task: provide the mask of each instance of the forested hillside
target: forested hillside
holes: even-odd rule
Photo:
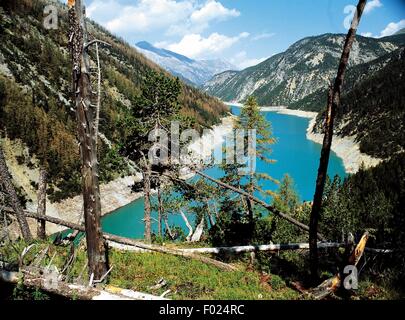
[[[43,17],[44,2],[40,0],[25,0],[21,1],[7,0],[0,3],[0,129],[2,135],[14,139],[20,139],[29,147],[29,151],[40,159],[46,157],[51,185],[48,192],[52,199],[56,200],[79,192],[80,187],[79,160],[79,151],[75,134],[76,130],[76,120],[71,99],[71,59],[67,48],[68,36],[67,9],[58,2],[59,25],[57,30],[48,30],[43,27]],[[108,146],[104,143],[100,145],[100,179],[105,182],[127,172],[127,166],[122,157],[122,152],[129,139],[134,139],[133,125],[136,115],[143,112],[139,108],[141,93],[150,89],[150,84],[145,79],[149,76],[162,74],[164,78],[176,80],[123,41],[115,37],[98,25],[92,22],[88,24],[89,37],[101,39],[113,46],[100,50],[102,77],[102,100],[100,132],[112,146]],[[197,127],[206,127],[218,122],[220,116],[226,113],[227,107],[218,101],[190,86],[179,82],[181,89],[178,102],[182,119]],[[34,165],[30,157],[19,161]],[[91,50],[92,60],[96,58]]]
[[[354,66],[348,68],[343,86],[343,94],[344,94],[353,89],[356,84],[376,74],[389,63],[394,60],[398,60],[400,54],[403,50],[405,43],[398,43],[399,49],[384,55],[378,58],[368,62]],[[327,85],[302,99],[289,105],[289,108],[317,112],[324,111],[326,107],[327,97]],[[396,39],[396,35],[389,38],[392,39]],[[399,37],[403,40],[405,40],[405,38]]]
[[[326,88],[335,75],[341,53],[341,48],[344,41],[344,36],[340,34],[325,34],[319,36],[315,36],[302,39],[291,46],[284,52],[274,55],[262,63],[239,72],[219,74],[205,85],[206,91],[226,101],[235,101],[242,102],[250,95],[255,96],[261,106],[289,106],[295,109],[302,109],[301,100],[318,91]],[[349,61],[349,68],[372,61],[397,49],[404,41],[404,34],[378,39],[358,36],[355,41]],[[315,110],[316,107],[308,106],[307,109]]]
[[[405,49],[402,48],[373,62],[358,66],[348,71],[347,80],[342,98],[342,104],[337,113],[336,133],[342,137],[355,135],[360,147],[360,151],[379,158],[388,158],[395,154],[404,152],[405,140],[404,120],[405,116]],[[322,132],[324,113],[320,113],[314,132]],[[319,99],[319,108],[323,99],[326,103],[326,92],[321,92],[313,102]]]

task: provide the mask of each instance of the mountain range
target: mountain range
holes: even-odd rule
[[[337,111],[335,127],[335,134],[341,137],[354,137],[362,152],[378,158],[386,159],[405,150],[405,46],[368,63],[353,67],[347,74],[340,106]],[[308,99],[308,102],[316,107],[326,108],[326,91],[322,91],[312,95],[317,99]],[[313,130],[316,133],[322,133],[324,127],[325,111],[318,115],[316,124]],[[319,103],[316,101],[324,101]]]
[[[204,85],[204,89],[210,94],[214,95],[225,101],[242,102],[251,94],[256,97],[260,105],[267,106],[286,106],[298,109],[304,109],[299,102],[320,90],[324,90],[335,76],[345,38],[344,34],[324,34],[319,36],[307,37],[295,43],[284,52],[275,55],[257,65],[241,71],[226,71],[215,76]],[[349,68],[369,62],[397,50],[405,41],[404,33],[379,39],[358,36],[354,43],[349,62]],[[309,103],[305,109],[320,111],[319,106],[314,106]]]
[[[138,51],[173,75],[178,77],[187,82],[196,86],[201,86],[215,75],[227,70],[236,70],[235,66],[228,62],[220,59],[210,60],[195,60],[169,50],[158,48],[145,41],[137,43],[135,47]]]
[[[71,77],[71,57],[68,50],[68,15],[67,8],[59,2],[53,2],[58,6],[59,20],[59,28],[55,30],[48,30],[43,27],[43,10],[46,0],[26,1],[13,1],[9,0],[0,2],[0,132],[1,140],[6,136],[13,143],[18,141],[27,152],[17,154],[13,147],[4,151],[8,161],[22,163],[29,163],[30,167],[35,167],[32,159],[40,157],[44,147],[53,154],[48,171],[49,184],[48,195],[55,201],[77,194],[81,190],[79,177],[80,167],[80,160],[76,135],[77,130],[75,113],[72,108]],[[100,182],[107,182],[127,173],[128,167],[122,155],[122,150],[132,135],[131,126],[133,109],[139,108],[138,102],[142,92],[151,88],[145,80],[149,75],[156,74],[167,82],[174,77],[138,52],[124,41],[114,36],[104,28],[89,20],[87,27],[91,37],[103,40],[111,45],[100,50],[100,61],[102,77],[102,104],[100,114],[100,133],[104,138],[100,148]],[[221,117],[227,113],[228,108],[217,99],[179,80],[180,93],[178,99],[181,114],[192,126],[201,129],[219,122]],[[27,194],[35,194],[35,189],[28,176],[20,175],[19,184]],[[91,66],[95,66],[95,52],[90,50]],[[20,172],[17,166],[11,173]]]

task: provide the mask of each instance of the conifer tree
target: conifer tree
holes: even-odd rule
[[[273,191],[263,189],[261,182],[266,181],[278,182],[268,174],[257,172],[253,165],[257,160],[265,162],[269,164],[275,161],[269,158],[271,151],[271,147],[276,141],[272,134],[271,125],[260,110],[255,97],[249,97],[242,109],[239,117],[234,127],[239,130],[243,130],[244,150],[246,156],[247,153],[247,164],[238,163],[236,145],[234,150],[235,157],[233,163],[225,163],[221,167],[225,174],[221,180],[226,183],[243,190],[252,195],[258,193],[263,196],[270,195],[274,195]],[[243,217],[236,218],[241,214],[240,210],[230,210],[233,212],[232,225],[238,220],[248,226],[244,231],[248,233],[247,239],[252,238],[254,232],[255,208],[250,198],[246,197],[235,197],[232,192],[227,191],[224,195],[220,203],[221,211],[230,209],[229,205],[231,202],[233,207],[243,208],[248,213]],[[256,139],[256,143],[254,144],[251,139]],[[253,129],[255,134],[251,135]],[[252,146],[255,148],[253,151]]]

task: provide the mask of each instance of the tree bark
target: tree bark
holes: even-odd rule
[[[238,254],[236,253],[254,252],[265,251],[272,252],[276,252],[290,250],[309,250],[309,243],[292,243],[290,244],[279,244],[257,245],[225,247],[198,248],[180,249],[185,252],[192,253],[205,253],[214,254],[227,253],[231,253]],[[319,243],[319,247],[327,249],[332,248],[340,248],[346,245],[343,243]]]
[[[151,201],[150,197],[151,189],[151,170],[150,165],[146,164],[143,173],[144,196],[144,221],[145,225],[144,238],[147,243],[151,243]]]
[[[182,217],[185,222],[186,225],[189,230],[189,232],[186,238],[186,241],[189,242],[191,241],[191,238],[193,234],[193,229],[188,219],[182,210],[180,210],[180,213]]]
[[[366,4],[366,0],[360,0],[357,6],[356,12],[349,31],[346,38],[337,74],[337,76],[333,85],[329,90],[325,132],[321,154],[320,161],[316,183],[316,188],[310,218],[310,226],[309,238],[310,248],[310,266],[311,276],[314,283],[318,280],[318,255],[317,244],[318,224],[327,174],[331,147],[333,138],[334,122],[337,109],[340,104],[340,98],[346,67],[347,67],[351,49],[354,41],[357,29],[359,23]]]
[[[163,205],[161,195],[161,186],[159,186],[158,189],[158,225],[158,233],[159,237],[162,237],[162,223],[163,209]]]
[[[43,167],[40,168],[39,178],[39,182],[37,195],[38,201],[37,214],[45,216],[46,214],[46,200],[47,178],[47,170]],[[45,240],[46,238],[46,225],[45,220],[38,220],[37,223],[37,237],[40,239]]]
[[[25,216],[24,211],[18,198],[18,196],[14,186],[12,182],[12,178],[8,170],[3,151],[0,145],[0,173],[1,183],[9,197],[12,207],[16,213],[16,216],[20,227],[21,233],[25,241],[31,241],[32,237],[27,220]]]
[[[191,238],[191,242],[199,242],[201,239],[204,229],[205,222],[205,218],[204,215],[203,215],[200,222],[197,226],[194,232],[194,233]]]
[[[90,102],[91,94],[91,89],[89,71],[89,59],[85,47],[87,43],[87,32],[82,0],[70,1],[69,14],[69,20],[71,29],[70,38],[70,45],[72,53],[73,63],[73,78],[74,96],[76,107],[76,115],[78,123],[78,136],[79,140],[82,166],[82,185],[84,205],[84,217],[86,230],[87,252],[88,257],[89,275],[94,274],[94,279],[99,279],[108,271],[104,242],[102,237],[100,217],[101,217],[101,206],[98,173],[98,167],[95,128],[94,113]]]
[[[207,212],[210,223],[210,227],[213,227],[215,224],[215,222],[213,218],[211,209],[210,208],[210,204],[208,199],[206,197],[205,202],[207,206]]]
[[[168,234],[171,239],[172,240],[176,239],[175,238],[171,230],[170,225],[169,225],[167,216],[164,217],[164,221],[166,229],[166,230]]]
[[[316,299],[324,299],[332,293],[337,291],[341,287],[343,278],[343,272],[339,272],[333,277],[326,280],[317,287],[311,291],[311,295]],[[361,239],[346,261],[345,265],[355,266],[356,267],[364,253],[369,236],[368,232],[366,232]]]

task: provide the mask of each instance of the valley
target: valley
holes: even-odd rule
[[[146,306],[148,315],[177,315],[192,318],[199,312],[195,301],[178,305],[169,300],[259,300],[254,310],[269,309],[263,300],[309,300],[338,301],[403,299],[405,295],[404,249],[405,232],[405,22],[400,1],[357,0],[357,7],[340,0],[309,2],[195,0],[2,0],[0,7],[0,300],[155,300]],[[251,312],[253,306],[246,301],[229,305]]]

